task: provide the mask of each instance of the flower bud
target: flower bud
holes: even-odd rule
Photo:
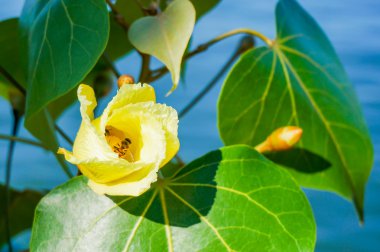
[[[303,132],[301,128],[294,126],[287,126],[278,129],[272,132],[270,136],[262,143],[255,147],[256,150],[262,153],[264,152],[283,151],[290,149],[299,141],[301,137]]]
[[[118,83],[118,88],[120,89],[122,85],[127,84],[134,84],[135,82],[134,78],[132,77],[134,76],[128,75],[122,75],[118,78],[117,85]]]

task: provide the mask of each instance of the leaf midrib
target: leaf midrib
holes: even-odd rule
[[[353,193],[353,199],[357,205],[357,193],[356,188],[353,182],[352,177],[348,170],[347,161],[340,148],[336,138],[334,134],[322,112],[319,108],[300,77],[287,57],[279,48],[273,48],[278,54],[279,57],[283,59],[285,68],[293,74],[296,79],[299,86],[303,91],[312,105],[312,107],[319,117],[323,123],[334,145],[336,150],[337,150],[339,159],[343,165],[343,169],[342,169],[344,173],[348,183]]]

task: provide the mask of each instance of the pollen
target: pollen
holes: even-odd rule
[[[130,162],[135,162],[133,154],[130,149],[132,143],[131,139],[126,136],[123,131],[111,126],[106,126],[105,133],[104,133],[106,140],[108,144],[115,153],[118,154],[119,158],[122,158],[127,160]]]

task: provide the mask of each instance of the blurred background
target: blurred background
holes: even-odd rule
[[[380,202],[379,198],[380,188],[380,64],[380,1],[376,0],[318,0],[300,0],[301,4],[318,22],[330,38],[354,85],[362,105],[375,147],[375,164],[367,185],[365,203],[365,223],[361,227],[351,203],[331,193],[309,190],[305,190],[313,208],[317,224],[318,234],[316,251],[380,251]],[[192,42],[192,48],[220,34],[234,28],[248,27],[260,31],[272,39],[275,33],[274,12],[276,0],[257,1],[247,0],[222,0],[220,4],[200,20],[196,25]],[[238,36],[224,41],[189,60],[184,81],[172,95],[165,99],[165,93],[172,87],[169,74],[154,84],[159,102],[166,103],[180,110],[210,81],[232,54],[239,40]],[[190,161],[212,150],[222,146],[216,124],[216,104],[222,81],[192,110],[180,121],[179,133],[181,142],[180,154],[186,161]],[[66,178],[52,154],[37,148],[17,142],[14,158],[11,182],[16,189],[32,188],[39,189],[50,189],[64,182]],[[57,123],[73,138],[80,124],[79,105],[75,104],[64,113]],[[24,0],[0,0],[0,20],[19,16]],[[140,59],[135,52],[116,62],[117,67],[121,72],[139,76]],[[11,109],[6,101],[0,99],[0,134],[7,134],[11,133]],[[8,142],[0,140],[0,183],[4,182],[5,164]],[[15,249],[27,249],[30,235],[29,231],[18,236],[14,242]],[[100,112],[115,93],[115,88],[110,95],[99,102]],[[20,129],[20,136],[30,138],[32,136],[24,129]],[[160,66],[159,62],[153,61],[153,69]]]

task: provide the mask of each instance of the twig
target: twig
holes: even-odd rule
[[[209,41],[200,45],[195,49],[192,51],[188,53],[183,57],[183,61],[187,60],[196,55],[206,50],[211,46],[225,39],[238,34],[248,34],[259,38],[265,42],[268,46],[272,46],[273,42],[269,39],[260,33],[253,30],[247,29],[241,28],[243,29],[237,29],[224,33]],[[148,82],[152,82],[160,78],[168,72],[168,70],[165,66],[151,71],[151,77],[148,81]]]
[[[241,54],[254,46],[254,41],[252,37],[250,36],[246,36],[241,39],[237,48],[235,51],[225,64],[210,82],[210,83],[205,86],[203,90],[202,90],[191,100],[187,106],[181,110],[179,114],[179,118],[181,118],[187,114],[208,92],[212,89],[219,80],[231,66],[239,56]]]
[[[73,140],[71,140],[71,138],[56,124],[54,124],[54,126],[57,131],[66,141],[68,143],[71,145],[73,145]]]
[[[8,251],[11,252],[13,251],[12,243],[11,239],[10,218],[9,214],[10,196],[10,185],[11,175],[12,159],[14,151],[15,143],[12,139],[9,143],[7,158],[6,162],[5,181],[5,228],[6,238],[8,246]],[[20,116],[17,110],[13,109],[13,121],[12,136],[16,136],[18,131],[20,119]]]
[[[117,9],[115,5],[110,1],[112,0],[106,0],[106,2],[110,8],[113,14],[115,21],[127,32],[129,28],[129,25],[125,19],[120,13]]]
[[[26,95],[26,91],[25,88],[18,83],[4,68],[0,66],[0,73],[2,73],[4,77],[6,77],[14,87],[16,87],[22,94]],[[65,132],[56,124],[54,124],[54,126],[57,131],[66,141],[72,145],[73,145],[73,142]],[[58,160],[62,166],[62,167],[64,171],[68,176],[68,177],[72,177],[71,173],[70,173],[68,168],[63,161],[62,161],[58,159]],[[54,154],[57,156],[57,155],[55,152]]]
[[[42,143],[35,141],[27,139],[14,136],[7,135],[1,134],[0,135],[0,139],[8,140],[12,141],[19,142],[31,145],[42,148],[47,150],[47,147],[42,144]]]
[[[13,86],[19,90],[22,94],[26,95],[26,91],[25,88],[18,83],[4,68],[0,66],[0,71],[6,79],[8,79]],[[56,129],[61,136],[69,143],[70,143],[72,146],[73,142],[63,130],[56,124],[54,124],[55,129]]]
[[[145,82],[149,79],[151,74],[150,65],[151,56],[140,52],[139,53],[141,56],[141,60],[142,60],[140,73],[138,82],[144,83]]]

